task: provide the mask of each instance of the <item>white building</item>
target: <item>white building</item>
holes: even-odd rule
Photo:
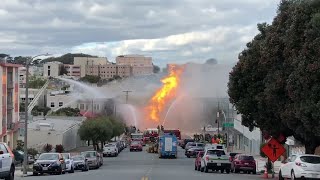
[[[104,65],[109,64],[109,63],[106,57],[74,57],[74,65],[80,66],[80,76],[83,77],[86,75],[86,69],[88,65]]]
[[[249,130],[250,129],[246,127],[241,124],[242,119],[241,114],[239,114],[235,116],[234,121],[234,130],[235,130],[232,137],[233,137],[234,143],[234,147],[233,151],[236,152],[246,153],[254,155],[259,155],[260,153],[260,146],[262,141],[261,132],[259,128],[255,128],[251,133]]]
[[[53,62],[49,62],[45,63],[43,67],[44,69],[43,76],[47,78],[48,77],[58,77],[60,74],[61,66],[64,65],[60,62],[55,61]]]
[[[65,107],[70,107],[75,108],[77,107],[76,102],[77,102],[74,96],[72,96],[69,94],[64,93],[64,91],[61,91],[57,92],[51,92],[47,94],[46,101],[46,106],[50,108],[54,111],[58,109],[58,108]]]

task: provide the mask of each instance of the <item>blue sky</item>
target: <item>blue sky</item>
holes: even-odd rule
[[[2,52],[13,56],[22,55],[35,55],[41,53],[62,54],[70,52],[79,53],[88,53],[94,55],[104,56],[113,62],[116,55],[131,54],[141,54],[154,57],[154,63],[164,67],[167,62],[177,63],[194,62],[202,62],[210,58],[216,58],[222,64],[236,63],[238,54],[245,46],[246,42],[250,41],[257,32],[256,25],[261,22],[271,22],[276,13],[277,6],[279,0],[177,0],[129,0],[57,0],[53,1],[47,0],[2,0],[0,4],[0,21],[2,25],[0,32],[0,48]]]

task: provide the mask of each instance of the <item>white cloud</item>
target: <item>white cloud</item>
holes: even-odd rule
[[[106,56],[110,59],[120,54],[135,53],[140,53],[152,56],[162,64],[173,59],[178,62],[203,60],[214,56],[224,62],[236,61],[237,56],[236,52],[244,46],[257,32],[254,24],[266,21],[270,21],[275,14],[279,0],[224,0],[220,1],[204,0],[185,0],[181,1],[165,0],[145,0],[133,1],[111,0],[57,0],[53,1],[17,0],[2,0],[0,4],[0,24],[5,25],[0,28],[0,47],[3,52],[13,55],[31,55],[46,51],[54,51],[48,53],[61,54],[73,51],[80,51],[96,55]]]

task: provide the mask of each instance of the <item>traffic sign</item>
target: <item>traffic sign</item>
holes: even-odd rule
[[[234,123],[223,123],[223,127],[234,127]]]
[[[261,149],[264,154],[273,162],[274,162],[286,151],[285,149],[276,139],[272,138],[271,138]]]

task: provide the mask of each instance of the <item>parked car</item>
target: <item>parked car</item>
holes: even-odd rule
[[[78,170],[87,171],[89,170],[89,167],[87,159],[84,156],[80,155],[76,155],[78,156],[74,156],[70,159],[72,159],[74,163],[74,170]]]
[[[195,162],[195,170],[200,171],[201,167],[201,160],[204,154],[204,151],[199,151],[196,157]]]
[[[224,149],[206,149],[204,155],[201,160],[201,172],[203,172],[203,171],[207,173],[210,169],[216,171],[220,170],[221,174],[222,173],[225,171],[229,174],[231,170],[231,161],[230,163],[229,158],[226,154]]]
[[[66,171],[69,173],[74,173],[74,163],[71,157],[71,154],[69,153],[62,153],[64,159],[66,164]]]
[[[117,152],[119,155],[120,151],[120,144],[117,142],[111,142],[107,144],[110,144],[115,145],[117,148]]]
[[[233,172],[238,173],[241,171],[245,172],[250,173],[256,174],[256,161],[255,161],[253,156],[249,155],[241,154],[237,154],[234,158],[232,162],[231,163],[231,168]]]
[[[100,157],[99,153],[96,151],[84,151],[86,152],[81,152],[81,156],[82,155],[87,159],[87,163],[88,163],[90,169],[92,168],[97,169],[101,166]]]
[[[287,162],[280,167],[279,175],[279,179],[282,180],[285,178],[298,179],[302,178],[305,179],[320,179],[320,156],[316,155],[304,154],[300,155],[292,155],[287,161]]]
[[[138,141],[132,141],[130,145],[130,149],[131,153],[133,151],[142,151],[143,149],[143,148],[142,144]]]
[[[194,147],[192,148],[191,148],[185,152],[185,154],[188,158],[192,157],[196,157],[198,153],[198,152],[203,151],[204,151],[204,148],[202,147]]]
[[[2,163],[0,164],[3,166],[0,166],[0,179],[12,180],[14,179],[15,169],[14,159],[14,155],[9,147],[6,143],[0,142],[0,158]]]
[[[42,153],[33,165],[33,175],[37,176],[40,172],[41,175],[45,173],[54,174],[64,174],[66,169],[66,164],[62,155],[63,154],[57,153]]]
[[[194,142],[194,140],[192,139],[184,139],[182,143],[181,142],[181,146],[184,150],[186,145],[188,142]]]
[[[106,144],[103,149],[103,157],[110,156],[118,156],[118,150],[115,144]]]

